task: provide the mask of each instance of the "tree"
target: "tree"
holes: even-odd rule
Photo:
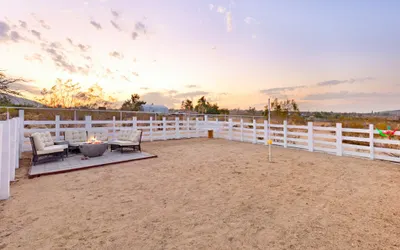
[[[231,112],[227,109],[220,109],[219,112],[221,114],[229,115],[230,113]]]
[[[254,107],[249,107],[249,110],[248,108],[247,113],[250,115],[254,115],[252,116],[256,115],[256,108]]]
[[[281,101],[276,98],[271,102],[271,112],[275,112],[276,115],[282,117],[286,117],[292,112],[297,114],[299,113],[299,109],[298,104],[294,101],[296,100],[289,100],[289,99]],[[267,116],[268,114],[268,106],[265,106],[265,108],[264,115]]]
[[[115,98],[106,95],[101,87],[97,83],[88,88],[87,91],[83,91],[79,83],[73,83],[71,79],[64,81],[57,79],[56,84],[52,86],[49,90],[45,89],[41,90],[41,98],[36,99],[40,102],[49,107],[68,108],[91,108],[91,109],[99,107],[109,107],[116,101]]]
[[[202,114],[206,113],[207,107],[207,102],[205,97],[203,95],[198,101],[196,106],[195,107],[195,111],[197,111],[197,112]]]
[[[182,110],[189,111],[193,111],[193,102],[191,100],[187,99],[184,101],[182,101],[181,108]]]
[[[130,98],[131,99],[126,100],[122,105],[120,109],[122,110],[135,111],[139,111],[141,106],[147,103],[144,101],[140,101],[140,96],[137,94],[132,94]]]
[[[23,82],[26,81],[20,78],[14,78],[6,76],[4,72],[0,71],[0,94],[9,94],[14,95],[21,96],[21,93],[15,90],[11,89],[10,90],[10,85],[14,84],[15,83]]]

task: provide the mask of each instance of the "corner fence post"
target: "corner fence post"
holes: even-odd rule
[[[167,140],[166,129],[166,123],[167,125],[166,121],[166,117],[164,117],[162,118],[163,130],[163,140]]]
[[[20,130],[19,128],[20,134],[19,138],[20,158],[22,158],[23,147],[24,141],[24,110],[20,109],[22,110],[19,110],[20,126]]]
[[[61,116],[57,115],[55,117],[55,131],[56,131],[55,133],[56,141],[59,141],[60,139],[60,117]]]
[[[374,156],[374,126],[375,125],[371,124],[369,126],[369,135],[370,143],[369,141],[370,147],[370,158],[372,161],[375,157]]]
[[[232,118],[229,118],[229,140],[233,140],[233,123]]]
[[[311,152],[313,152],[314,146],[313,128],[313,122],[308,122],[308,150]]]
[[[176,117],[175,120],[175,138],[178,139],[180,138],[179,129],[179,117]]]
[[[257,134],[256,127],[257,129],[257,124],[255,119],[253,119],[253,144],[256,144],[257,142]]]
[[[286,149],[288,145],[287,140],[288,135],[287,134],[288,130],[287,125],[287,120],[285,120],[283,124],[284,140],[284,146]]]
[[[153,118],[151,115],[149,123],[150,129],[150,134],[149,132],[150,140],[151,141],[153,141]]]
[[[241,118],[240,121],[240,130],[241,138],[240,139],[242,143],[244,141],[243,128],[243,118]]]
[[[337,156],[341,156],[343,155],[342,138],[342,125],[341,123],[337,123],[336,126],[336,144]]]

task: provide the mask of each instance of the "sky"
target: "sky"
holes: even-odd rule
[[[131,93],[137,93],[148,103],[161,104],[177,109],[183,99],[195,100],[204,95],[209,100],[229,109],[255,107],[262,110],[269,98],[295,99],[303,111],[365,112],[400,109],[400,18],[397,12],[400,8],[400,1],[336,0],[329,1],[305,0],[301,1],[237,0],[208,1],[198,0],[31,0],[0,0],[0,19],[0,67],[7,75],[26,78],[30,81],[14,86],[31,98],[55,84],[57,78],[78,82],[86,89],[97,82],[108,94],[120,100],[128,99]]]

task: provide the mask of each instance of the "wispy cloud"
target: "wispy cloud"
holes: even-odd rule
[[[36,95],[40,95],[41,93],[41,89],[34,84],[19,82],[15,83],[13,83],[13,88],[14,88],[19,91],[25,91],[29,93],[35,94]]]
[[[214,9],[214,5],[213,4],[209,4],[208,6],[211,11]]]
[[[377,99],[392,97],[396,97],[400,94],[396,93],[391,93],[363,92],[357,92],[341,91],[339,92],[328,92],[316,94],[311,94],[304,97],[303,100],[322,100],[343,99],[347,99],[366,98],[379,98]]]
[[[175,95],[176,98],[190,98],[198,96],[208,95],[209,93],[210,92],[202,91],[191,91],[193,92],[188,92],[180,93]]]
[[[75,44],[71,38],[69,38],[65,39],[67,40],[69,44],[78,49],[82,52],[87,52],[91,47],[90,45],[86,45],[79,43]]]
[[[43,59],[42,55],[41,55],[37,53],[34,54],[30,56],[26,55],[25,55],[24,59],[28,61],[37,61],[42,62],[43,60]]]
[[[114,21],[112,20],[110,21],[113,27],[119,31],[121,31],[121,30],[120,26]]]
[[[136,40],[137,36],[138,38],[138,33],[134,31],[134,33],[133,31],[131,36],[133,40]]]
[[[371,77],[362,77],[360,78],[353,78],[346,80],[330,80],[317,83],[317,86],[332,86],[347,83],[363,82],[366,81],[374,80],[377,78]]]
[[[89,22],[91,23],[90,24],[94,26],[97,30],[101,30],[102,29],[102,25],[101,27],[100,23],[96,22],[93,20]]]
[[[119,18],[120,17],[120,13],[114,10],[111,10],[111,13],[114,18]]]
[[[114,52],[110,52],[109,55],[112,57],[118,58],[119,59],[123,59],[123,54],[116,51],[112,51]]]
[[[62,52],[57,50],[54,48],[45,46],[44,49],[44,51],[48,53],[56,66],[70,73],[75,73],[77,72],[77,68],[73,64],[69,62],[67,58]]]
[[[272,88],[261,90],[259,91],[263,94],[270,95],[277,95],[282,94],[282,92],[292,91],[296,89],[304,88],[306,86],[302,85],[301,86],[283,87],[276,88]]]
[[[219,13],[223,13],[222,14],[226,12],[226,8],[222,6],[218,6],[217,8],[217,12]]]
[[[250,24],[259,24],[259,23],[255,18],[251,17],[246,17],[244,20],[245,23]]]
[[[19,21],[20,27],[24,28],[25,30],[27,27],[27,22],[20,20]]]
[[[136,31],[140,31],[146,33],[146,28],[145,24],[141,22],[137,22],[135,25],[135,29]]]
[[[137,77],[139,77],[139,73],[136,72],[132,72],[132,76],[133,75]]]
[[[39,39],[40,41],[41,37],[41,33],[40,32],[35,30],[31,30],[32,35]]]
[[[43,28],[47,29],[51,29],[51,27],[43,20],[38,20],[38,21]]]
[[[191,85],[187,85],[184,87],[189,88],[197,88],[200,86],[192,84]]]
[[[3,40],[7,40],[8,38],[8,33],[10,29],[9,25],[6,22],[0,21],[0,39]]]

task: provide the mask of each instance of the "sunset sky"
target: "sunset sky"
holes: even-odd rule
[[[400,1],[337,0],[327,1],[306,0],[301,1],[237,0],[210,1],[198,0],[68,0],[0,0],[0,66],[9,76],[22,77],[33,81],[17,87],[31,93],[24,92],[27,97],[38,94],[42,88],[51,87],[57,78],[72,79],[87,87],[97,82],[108,93],[121,100],[127,99],[131,93],[139,93],[146,102],[179,108],[181,100],[188,98],[195,100],[203,95],[225,108],[247,108],[252,105],[261,110],[269,97],[297,99],[301,110],[348,111],[366,112],[383,110],[400,109]]]

